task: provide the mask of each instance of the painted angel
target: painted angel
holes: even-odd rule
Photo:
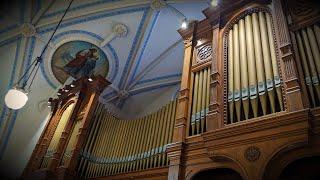
[[[75,58],[74,58],[63,67],[63,70],[67,73],[73,77],[77,79],[84,76],[89,76],[93,75],[96,63],[96,62],[99,58],[99,54],[98,50],[94,48],[89,48],[91,49],[85,49],[80,51],[76,53]]]

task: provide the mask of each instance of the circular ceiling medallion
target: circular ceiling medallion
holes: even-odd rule
[[[253,162],[259,159],[261,153],[259,148],[255,146],[251,146],[249,147],[245,150],[244,155],[247,160],[251,162]]]
[[[53,54],[51,64],[52,71],[56,79],[62,84],[71,76],[76,79],[84,76],[99,75],[106,77],[108,73],[109,69],[109,65],[107,57],[101,49],[95,45],[91,43],[83,41],[71,41],[61,45]]]

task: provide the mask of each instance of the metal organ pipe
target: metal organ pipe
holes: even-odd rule
[[[240,64],[240,58],[239,39],[238,26],[236,23],[233,28],[233,54],[234,70],[233,68],[234,74],[233,78],[234,86],[234,97],[236,113],[237,121],[240,121],[241,119],[241,83]]]
[[[253,116],[256,117],[258,116],[258,100],[257,95],[258,97],[257,87],[257,83],[256,66],[254,50],[253,36],[253,32],[251,15],[249,15],[245,17],[245,27],[246,45],[247,54],[248,66],[249,72],[248,70],[249,78],[249,93],[251,106],[253,110]],[[233,68],[232,66],[227,68],[229,68],[229,69]],[[232,116],[231,118],[231,123],[232,121]]]

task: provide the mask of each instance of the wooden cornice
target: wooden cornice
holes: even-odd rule
[[[184,40],[186,40],[193,36],[194,32],[196,28],[197,21],[191,21],[193,22],[189,22],[188,27],[185,29],[180,28],[180,29],[177,30],[180,35],[181,35]]]
[[[307,109],[289,113],[278,113],[255,119],[257,120],[250,120],[237,123],[234,125],[226,126],[226,127],[209,132],[203,134],[204,143],[211,149],[218,149],[237,146],[239,145],[256,143],[258,142],[288,137],[293,136],[302,135],[307,136],[309,127],[308,121],[309,119],[309,110]]]

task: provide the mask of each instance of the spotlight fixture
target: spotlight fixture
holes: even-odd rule
[[[72,88],[76,86],[73,84],[71,84],[70,87],[72,87]]]
[[[182,29],[186,29],[188,26],[188,24],[187,19],[183,19],[181,26]]]
[[[88,79],[89,82],[92,82],[93,80],[90,76]]]
[[[62,21],[69,9],[73,1],[74,0],[71,0],[68,6],[56,27],[55,28],[52,34],[44,48],[41,53],[39,57],[38,57],[27,67],[25,72],[24,73],[19,79],[17,83],[13,86],[13,88],[8,91],[5,96],[5,103],[8,108],[16,110],[21,108],[25,105],[28,100],[27,92],[29,92],[39,69],[40,68],[40,64],[42,61],[42,57],[44,53],[48,47],[49,44],[56,32]],[[27,84],[29,84],[29,85],[26,91],[26,88]],[[61,94],[62,93],[58,93],[58,95]]]

